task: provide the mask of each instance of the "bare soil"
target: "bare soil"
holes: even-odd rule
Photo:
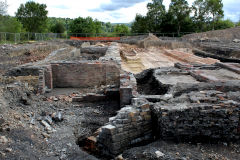
[[[2,74],[7,70],[13,67],[23,64],[37,61],[42,60],[48,56],[51,52],[60,48],[68,47],[70,45],[64,44],[66,43],[50,41],[48,42],[37,42],[25,44],[10,44],[0,45],[0,74]]]

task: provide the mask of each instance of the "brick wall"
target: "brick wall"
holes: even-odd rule
[[[119,79],[120,72],[118,67],[115,63],[94,61],[92,62],[65,62],[53,63],[51,64],[52,68],[53,86],[53,87],[62,88],[72,87],[77,88],[84,88],[97,86],[104,85],[115,85],[119,86],[120,77]]]

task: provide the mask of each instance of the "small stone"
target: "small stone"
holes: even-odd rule
[[[124,160],[123,156],[121,155],[123,154],[119,155],[114,159],[117,160]]]
[[[18,115],[14,115],[14,118],[17,120],[21,120],[20,116]]]
[[[49,116],[47,116],[43,119],[51,125],[52,123],[52,118]]]
[[[60,151],[66,153],[67,149],[65,148],[64,148]]]
[[[47,131],[52,131],[52,128],[51,127],[46,121],[42,120],[41,123],[45,128]]]
[[[5,151],[8,152],[12,152],[12,148],[6,148]]]
[[[234,39],[233,42],[236,43],[240,43],[240,39]]]
[[[61,153],[60,160],[65,159],[66,159],[67,155],[63,153]]]
[[[4,144],[8,142],[8,139],[4,136],[0,136],[0,143]]]
[[[43,138],[50,138],[50,135],[44,132],[41,134],[45,137]]]
[[[156,151],[155,153],[157,157],[158,158],[163,157],[165,154],[159,151]]]
[[[23,114],[23,116],[26,120],[29,116],[27,114]]]
[[[35,125],[35,119],[33,117],[30,122],[30,124]]]
[[[70,143],[68,143],[67,146],[72,147],[72,144]]]
[[[59,111],[58,113],[54,113],[51,115],[52,119],[56,122],[59,122],[63,121],[63,118],[61,113]]]
[[[1,154],[4,158],[6,155],[6,153],[0,151],[0,156]]]

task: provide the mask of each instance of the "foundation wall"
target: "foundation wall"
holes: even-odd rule
[[[118,66],[112,63],[96,62],[77,62],[75,63],[53,63],[51,64],[52,68],[53,86],[53,87],[62,88],[70,87],[70,88],[74,87],[75,88],[82,88],[93,87],[103,85],[115,85],[119,86],[120,76],[120,72]]]
[[[239,140],[240,136],[239,123],[240,109],[238,104],[226,104],[218,105],[196,104],[191,104],[191,106],[178,106],[169,104],[167,105],[156,105],[152,107],[153,119],[153,123],[156,127],[154,132],[156,136],[165,139],[173,139],[173,138],[182,140],[187,139],[191,140],[195,139],[203,141],[210,139],[219,139],[229,141],[235,140]]]

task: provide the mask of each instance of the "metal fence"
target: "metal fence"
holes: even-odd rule
[[[1,32],[0,35],[0,43],[17,43],[29,41],[42,41],[54,39],[61,38],[63,38],[64,34],[47,33],[11,33]],[[67,37],[64,37],[65,38],[67,39]]]
[[[98,34],[90,33],[16,33],[0,32],[0,42],[1,44],[6,43],[4,44],[11,43],[20,43],[30,41],[42,41],[60,39],[70,39],[71,36],[76,37],[116,37],[129,36],[133,36],[146,35],[150,33],[129,33],[123,34],[111,33],[96,33]],[[187,34],[191,34],[188,32],[183,32],[185,33],[180,33],[180,35],[176,33],[152,33],[158,37],[167,37],[172,38],[170,37],[176,38],[183,35]]]

